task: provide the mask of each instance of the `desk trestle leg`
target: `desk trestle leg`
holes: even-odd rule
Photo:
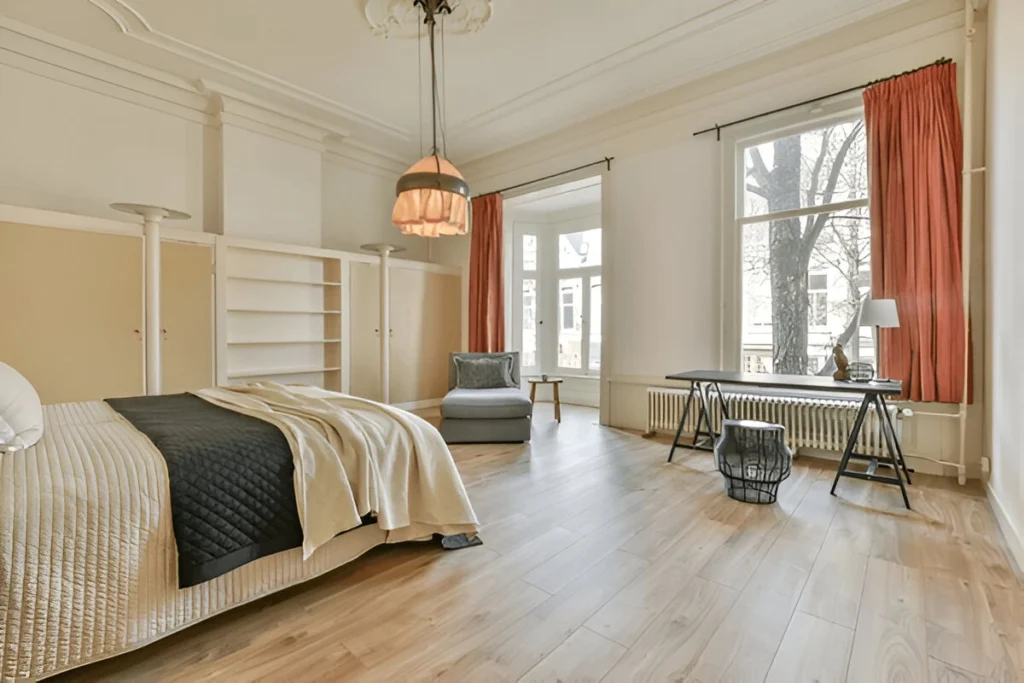
[[[883,398],[877,394],[864,396],[830,492],[835,495],[836,487],[841,477],[845,476],[870,481],[899,486],[906,508],[911,508],[906,488],[902,475],[906,474],[908,483],[910,471],[907,467]],[[856,453],[855,450],[867,413],[873,405],[879,418],[885,440],[889,458],[882,458]],[[847,469],[850,459],[869,460],[868,469],[864,472]],[[895,476],[878,475],[877,470],[879,466],[891,468]]]

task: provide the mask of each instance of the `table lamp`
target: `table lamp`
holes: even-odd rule
[[[862,304],[860,315],[859,326],[869,326],[873,328],[873,336],[876,365],[880,368],[878,328],[900,328],[896,299],[866,299]]]

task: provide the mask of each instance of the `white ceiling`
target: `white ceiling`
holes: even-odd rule
[[[925,0],[540,0],[493,0],[493,19],[479,32],[446,37],[449,157],[462,164],[561,129],[638,100],[903,5]],[[323,120],[361,142],[406,160],[419,156],[417,41],[376,37],[365,19],[363,0],[0,0],[0,14],[83,44],[191,80],[204,79],[246,91]]]

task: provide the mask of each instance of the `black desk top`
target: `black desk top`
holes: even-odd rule
[[[710,382],[731,385],[741,385],[771,388],[844,393],[899,395],[902,391],[902,383],[894,380],[879,382],[874,381],[870,382],[836,381],[830,377],[749,373],[730,371],[696,370],[667,375],[665,379],[695,382]]]

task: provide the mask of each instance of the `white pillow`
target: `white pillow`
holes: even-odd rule
[[[12,367],[0,362],[0,446],[5,444],[19,448],[32,446],[40,439],[43,433],[42,407],[38,394],[29,381]],[[11,432],[15,435],[13,439],[6,438]]]

